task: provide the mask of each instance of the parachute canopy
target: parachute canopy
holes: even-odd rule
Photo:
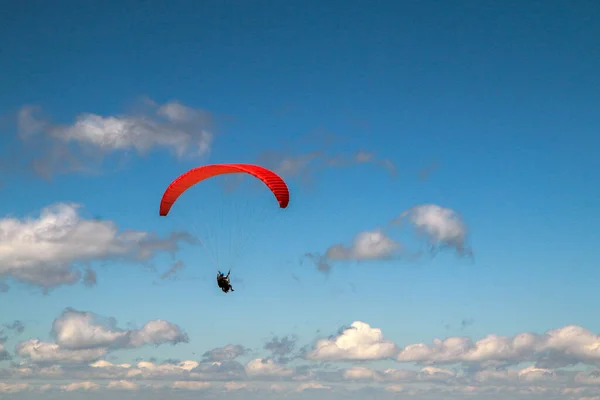
[[[272,171],[260,166],[249,164],[213,164],[192,169],[175,179],[168,187],[164,193],[160,205],[160,216],[166,216],[175,202],[182,193],[192,186],[204,180],[215,176],[227,174],[242,173],[252,175],[260,180],[271,190],[278,202],[281,208],[287,208],[289,201],[289,190],[284,180]]]

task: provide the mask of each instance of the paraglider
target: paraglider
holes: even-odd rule
[[[230,271],[228,271],[227,275],[225,275],[219,271],[218,270],[217,277],[217,283],[224,293],[228,293],[230,291],[235,291],[232,287],[229,279]]]
[[[289,201],[289,192],[286,184],[281,177],[266,168],[255,165],[247,164],[214,164],[195,168],[183,174],[174,180],[165,191],[160,204],[160,216],[166,216],[177,199],[184,192],[192,186],[206,179],[220,175],[238,173],[244,173],[249,174],[261,180],[274,194],[281,208],[287,208]]]
[[[177,199],[187,190],[198,183],[210,178],[222,175],[233,174],[248,174],[260,180],[268,187],[275,197],[281,209],[285,209],[288,205],[289,201],[289,190],[282,178],[272,171],[258,165],[246,164],[212,164],[192,169],[176,178],[167,188],[164,193],[160,205],[159,216],[167,216]],[[225,275],[218,270],[217,277],[217,283],[224,293],[234,291],[229,280],[230,271]]]

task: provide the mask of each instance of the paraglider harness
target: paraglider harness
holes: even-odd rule
[[[218,285],[224,293],[228,293],[231,289],[232,293],[234,290],[231,285],[230,283],[229,274],[230,276],[230,271],[228,271],[227,275],[225,275],[219,271],[218,272],[217,277],[217,281]]]

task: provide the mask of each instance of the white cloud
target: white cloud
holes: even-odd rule
[[[100,389],[100,385],[90,381],[86,381],[82,382],[75,382],[68,384],[59,386],[59,388],[63,390],[68,392],[79,391],[92,391]]]
[[[419,376],[421,379],[428,380],[437,380],[444,381],[450,378],[454,378],[456,375],[453,371],[446,369],[429,366],[421,369]]]
[[[83,349],[75,350],[63,349],[58,344],[43,342],[37,339],[31,339],[20,343],[16,346],[16,353],[21,357],[26,358],[35,363],[82,363],[100,359],[105,356],[107,352],[106,348]]]
[[[94,368],[131,368],[131,364],[124,363],[122,364],[114,364],[108,361],[104,360],[100,360],[89,365]]]
[[[158,364],[147,361],[141,361],[134,365],[128,364],[113,364],[107,361],[102,360],[90,365],[91,367],[104,372],[101,376],[110,376],[114,378],[135,378],[152,379],[172,377],[186,377],[191,376],[191,371],[198,367],[200,363],[190,360],[183,361],[179,363],[168,363]]]
[[[27,383],[12,383],[0,382],[0,393],[6,394],[17,393],[29,389],[29,384]]]
[[[303,256],[312,261],[320,272],[330,272],[332,262],[342,260],[390,260],[409,256],[412,252],[405,248],[403,244],[393,239],[389,235],[391,227],[395,226],[406,220],[413,226],[420,235],[425,236],[434,251],[449,247],[454,249],[459,255],[472,255],[472,250],[466,247],[466,243],[468,230],[460,215],[453,210],[433,204],[426,204],[413,207],[403,212],[399,217],[392,221],[386,230],[378,229],[370,231],[364,231],[356,234],[350,245],[338,243],[327,248],[324,255],[317,253],[307,253]],[[417,255],[421,252],[414,252],[412,257]]]
[[[150,344],[157,345],[168,343],[175,344],[189,341],[188,337],[177,325],[161,320],[150,321],[138,330],[121,330],[110,324],[103,324],[98,321],[98,317],[89,312],[83,312],[68,308],[53,322],[52,333],[56,339],[56,343],[42,342],[36,338],[21,342],[17,346],[17,354],[21,357],[26,358],[35,363],[81,363],[99,360],[105,356],[109,351],[121,348],[135,348]],[[100,362],[95,365],[101,367],[107,365]]]
[[[238,382],[230,381],[232,382],[226,382],[224,386],[224,389],[228,391],[234,391],[244,389],[248,386],[247,385],[246,383]]]
[[[352,325],[337,336],[331,339],[322,339],[317,341],[314,347],[310,352],[306,354],[306,358],[312,360],[373,360],[393,357],[397,351],[396,345],[392,342],[385,339],[380,329],[371,327],[366,323],[359,321],[354,321]]]
[[[395,384],[397,385],[390,385],[386,386],[385,390],[389,392],[397,393],[405,391],[405,387],[401,385]]]
[[[77,204],[57,203],[42,209],[39,218],[27,218],[19,219],[7,217],[0,220],[0,277],[11,277],[20,281],[39,286],[46,289],[62,285],[74,284],[80,280],[81,273],[76,266],[94,261],[115,258],[131,261],[143,261],[152,258],[156,253],[166,251],[172,252],[177,250],[180,242],[193,240],[188,234],[173,234],[169,237],[161,238],[148,232],[128,230],[120,231],[114,222],[83,218],[79,213],[81,206]]]
[[[306,382],[297,386],[296,391],[303,392],[301,391],[312,390],[330,390],[332,386],[327,386],[317,382]]]
[[[397,242],[386,235],[386,233],[379,229],[377,230],[361,232],[356,235],[350,245],[346,245],[339,243],[331,246],[326,250],[324,255],[312,253],[306,253],[304,256],[314,263],[320,272],[330,272],[332,262],[346,260],[356,261],[379,260],[388,260],[398,256],[402,248],[401,243]]]
[[[86,312],[82,312],[71,309],[66,309],[61,316],[55,319],[52,329],[58,345],[64,349],[77,350],[77,349],[104,348],[108,348],[120,341],[126,341],[128,332],[110,329],[110,327],[104,326],[95,322],[95,317],[92,313]]]
[[[541,335],[526,332],[518,334],[513,337],[508,337],[491,334],[475,342],[466,337],[451,337],[443,340],[435,339],[432,346],[421,343],[407,346],[401,350],[397,357],[399,361],[427,363],[482,363],[490,361],[499,361],[511,364],[517,364],[521,362],[536,361],[540,367],[545,365],[560,366],[574,365],[578,363],[590,364],[594,365],[600,362],[600,337],[579,326],[571,325],[549,331]]]
[[[467,253],[470,251],[465,247],[466,243],[467,228],[461,217],[456,211],[433,204],[423,204],[404,211],[396,222],[406,219],[416,228],[418,232],[426,236],[433,248],[448,247],[454,248],[459,253]]]
[[[20,138],[29,144],[35,143],[43,149],[34,159],[33,165],[34,171],[47,176],[54,172],[88,172],[93,169],[89,162],[100,162],[106,153],[130,151],[140,154],[145,154],[155,148],[162,148],[170,150],[179,158],[190,156],[203,156],[210,152],[215,137],[211,131],[212,119],[209,113],[174,102],[159,105],[148,100],[143,111],[126,115],[106,116],[90,113],[79,114],[70,125],[59,125],[51,123],[47,118],[40,117],[40,108],[31,106],[23,106],[19,112],[17,120]],[[78,146],[74,151],[72,144]]]
[[[519,371],[518,374],[519,379],[527,381],[534,381],[554,379],[556,377],[556,373],[554,371],[544,368],[538,368],[531,366],[526,368]]]
[[[434,346],[417,345],[418,363],[428,363],[417,370],[414,365],[403,369],[373,367],[387,364],[392,366],[394,360],[378,361],[404,352],[410,345],[400,351],[377,330],[362,322],[355,322],[351,328],[344,329],[336,337],[319,340],[303,361],[296,359],[285,365],[270,358],[255,358],[243,366],[227,355],[223,361],[189,360],[158,363],[153,361],[123,362],[108,361],[104,356],[98,360],[79,363],[75,367],[69,357],[57,358],[45,365],[38,365],[26,357],[0,370],[0,391],[19,390],[45,391],[55,389],[74,392],[85,391],[120,390],[135,398],[158,396],[190,396],[178,392],[206,390],[213,398],[274,398],[278,392],[286,392],[290,398],[307,399],[316,390],[323,391],[323,397],[356,399],[375,395],[384,400],[390,400],[397,394],[421,400],[432,398],[459,399],[468,396],[475,398],[509,398],[519,400],[532,398],[571,399],[599,396],[598,370],[576,371],[568,368],[533,365],[588,357],[588,362],[594,364],[593,355],[599,338],[581,327],[569,326],[552,330],[542,334],[525,333],[506,338],[493,334],[476,342],[467,338],[448,338]],[[112,321],[102,324],[82,313],[76,324],[71,324],[73,314],[63,313],[68,316],[53,326],[56,330],[81,331],[77,334],[58,334],[71,348],[63,351],[81,355],[82,343],[102,350],[110,347],[111,339],[124,346],[115,332],[119,332]],[[294,347],[279,339],[268,341],[278,348],[288,349]],[[235,346],[229,345],[216,349],[233,351]],[[503,353],[511,356],[498,359]],[[50,385],[41,384],[48,381],[55,382]],[[26,384],[20,390],[16,384]],[[348,361],[358,361],[348,366]]]
[[[351,245],[347,246],[340,244],[334,245],[327,249],[325,256],[330,260],[367,260],[386,259],[391,257],[400,249],[401,245],[390,238],[381,230],[362,232],[356,235]]]
[[[271,359],[266,359],[258,358],[250,361],[246,364],[245,369],[247,375],[253,377],[260,376],[267,377],[288,377],[294,374],[294,370],[286,367],[277,363]]]
[[[98,317],[92,313],[79,311],[69,308],[64,311],[62,315],[53,322],[53,333],[56,338],[57,344],[66,349],[86,349],[102,347],[107,348],[124,348],[131,347],[135,348],[150,344],[159,345],[166,343],[175,344],[188,341],[187,335],[176,325],[164,320],[155,320],[147,322],[140,330],[120,330],[109,324],[103,324],[98,321]]]
[[[287,388],[283,385],[275,383],[276,384],[272,384],[269,386],[269,390],[276,392],[283,392],[287,390]]]
[[[351,380],[377,380],[378,376],[377,372],[369,368],[359,366],[358,367],[351,368],[345,371],[343,375],[344,379]]]
[[[186,381],[174,381],[171,386],[173,389],[192,390],[203,390],[207,389],[211,387],[211,384],[208,382]]]
[[[139,389],[139,387],[136,383],[129,381],[124,380],[120,380],[118,381],[110,381],[108,385],[107,386],[108,389],[134,391]]]
[[[357,366],[345,370],[342,377],[347,380],[360,381],[414,381],[418,375],[415,371],[407,370],[400,370],[389,368],[382,371],[374,370],[367,367]]]
[[[499,382],[513,380],[518,380],[519,370],[508,370],[486,369],[476,371],[473,377],[476,381],[489,383],[492,382]]]
[[[215,380],[219,381],[226,380],[235,380],[244,378],[244,367],[240,364],[234,361],[201,363],[193,360],[186,360],[179,362],[169,362],[159,363],[148,361],[140,361],[134,364],[114,364],[105,360],[101,360],[94,363],[90,364],[89,368],[80,370],[83,376],[92,376],[98,379],[108,379],[117,380],[121,379],[132,380],[167,380],[171,379],[180,380],[207,381]]]
[[[153,320],[145,324],[141,329],[129,331],[130,335],[130,340],[129,345],[132,347],[140,347],[149,344],[158,345],[168,343],[175,344],[188,341],[187,335],[176,325],[164,320]]]

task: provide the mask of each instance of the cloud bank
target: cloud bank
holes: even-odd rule
[[[264,354],[251,354],[245,346],[230,344],[204,352],[201,360],[115,362],[108,359],[117,351],[121,357],[129,350],[146,346],[175,345],[192,341],[175,323],[159,320],[150,321],[138,329],[119,329],[113,318],[101,318],[93,313],[67,308],[52,324],[51,335],[55,340],[28,339],[17,343],[10,365],[0,369],[0,393],[26,396],[38,393],[77,394],[83,398],[109,392],[129,393],[135,398],[186,397],[182,394],[204,392],[214,398],[262,399],[283,396],[301,399],[317,396],[325,399],[344,398],[357,399],[369,396],[386,399],[399,395],[416,399],[446,398],[503,399],[565,399],[588,400],[600,395],[600,356],[597,351],[600,346],[600,336],[580,326],[567,326],[540,333],[523,332],[510,337],[493,334],[477,339],[459,336],[436,339],[431,343],[397,344],[380,329],[361,321],[356,321],[333,336],[318,338],[301,357],[282,362],[272,357],[295,353],[297,339],[287,337],[273,337],[263,345]]]

